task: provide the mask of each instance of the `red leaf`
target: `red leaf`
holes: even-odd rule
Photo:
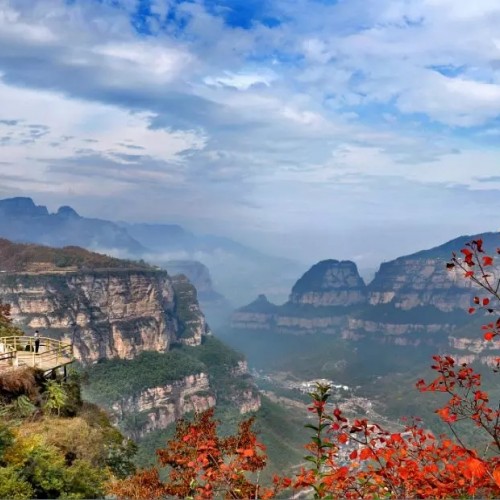
[[[468,309],[468,313],[471,314],[473,314],[475,312],[475,308],[473,307],[472,307]]]
[[[483,259],[483,266],[489,266],[493,264],[493,258],[489,256],[483,256],[482,261]]]
[[[493,477],[496,484],[500,487],[500,467],[497,467],[493,473]]]
[[[490,341],[495,337],[495,333],[491,332],[487,332],[484,334],[484,338],[486,341]]]
[[[354,450],[350,453],[349,458],[353,460],[357,458],[357,450]]]
[[[347,435],[345,434],[340,434],[338,437],[338,439],[339,443],[343,444],[347,443],[348,439]]]
[[[488,298],[484,298],[482,302],[483,307],[484,306],[486,306],[490,303],[490,299]]]

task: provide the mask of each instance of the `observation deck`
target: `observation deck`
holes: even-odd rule
[[[65,342],[47,337],[39,337],[40,342],[38,352],[35,352],[35,338],[31,336],[11,336],[7,337],[0,337],[0,372],[23,367],[30,367],[39,369],[45,372],[53,370],[60,367],[64,367],[74,361],[73,350],[73,345],[69,342]]]

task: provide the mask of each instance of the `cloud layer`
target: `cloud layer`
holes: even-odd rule
[[[500,132],[500,4],[493,0],[458,2],[450,0],[218,0],[118,0],[0,0],[0,196],[27,194],[48,205],[71,204],[84,214],[112,218],[181,222],[195,229],[228,234],[266,249],[311,261],[317,258],[358,256],[368,266],[396,254],[437,243],[460,232],[496,228],[500,185],[498,143]]]

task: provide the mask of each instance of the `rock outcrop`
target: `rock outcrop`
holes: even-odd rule
[[[193,287],[185,283],[175,285],[166,272],[151,270],[105,270],[26,274],[20,273],[5,273],[0,276],[0,299],[10,304],[14,320],[28,332],[38,328],[45,335],[74,340],[75,356],[87,364],[101,359],[117,357],[131,359],[144,350],[167,351],[172,343],[179,342],[198,346],[202,336],[210,331],[196,300],[196,294],[185,292]]]
[[[447,270],[446,264],[450,259],[453,251],[460,254],[460,249],[464,248],[466,243],[479,238],[483,239],[485,250],[493,254],[500,245],[500,233],[485,233],[479,235],[463,236],[431,249],[422,251],[387,262],[382,264],[374,279],[368,286],[370,304],[374,305],[392,303],[395,307],[407,310],[422,306],[432,306],[442,311],[450,312],[467,309],[475,292],[470,280],[464,279],[463,272],[457,269]],[[499,268],[493,271],[498,274]]]
[[[218,300],[224,298],[214,290],[213,284],[209,270],[205,265],[200,262],[191,260],[174,260],[166,262],[165,267],[169,274],[173,276],[178,275],[185,275],[195,287],[197,291],[199,300]]]
[[[296,283],[292,289],[289,301],[290,304],[307,305],[311,305],[316,307],[331,306],[340,306],[342,307],[365,303],[367,302],[367,289],[365,283],[359,274],[355,263],[350,261],[324,260],[318,263],[305,273]]]
[[[135,394],[129,395],[112,404],[111,409],[118,423],[126,428],[131,429],[131,437],[139,438],[152,431],[164,429],[186,414],[192,412],[201,412],[216,405],[216,398],[210,386],[207,374],[203,373],[198,373],[186,377],[173,383],[145,389]],[[133,422],[126,423],[131,417]]]
[[[421,306],[433,306],[440,310],[448,312],[467,309],[470,305],[473,292],[471,281],[463,279],[462,273],[456,270],[448,271],[446,267],[446,259],[437,257],[438,258],[411,257],[403,257],[387,263],[383,263],[369,287],[369,302],[373,305],[392,303],[397,307],[406,310]]]
[[[5,240],[0,240],[0,261],[5,268],[0,275],[0,300],[10,304],[13,319],[28,332],[39,329],[43,335],[73,340],[76,357],[85,363],[113,357],[130,359],[144,351],[167,351],[172,343],[183,343],[189,345],[200,345],[203,336],[209,333],[208,326],[198,304],[195,289],[186,278],[173,280],[166,272],[151,267],[146,264],[120,260],[98,254],[76,247],[57,249],[36,245],[15,244]]]
[[[417,253],[382,264],[373,281],[367,287],[359,276],[355,264],[348,261],[327,260],[318,263],[302,276],[294,286],[288,302],[282,306],[271,304],[262,296],[252,303],[236,311],[232,317],[232,327],[238,330],[262,330],[279,333],[324,333],[335,334],[346,339],[375,338],[400,345],[416,345],[423,342],[446,348],[448,336],[453,336],[458,328],[470,321],[467,311],[477,290],[458,268],[449,270],[446,265],[453,251],[458,253],[468,241],[482,237],[485,249],[493,254],[500,245],[500,234],[485,234],[458,238],[439,247]],[[464,350],[472,354],[477,347],[471,345]],[[490,269],[496,275],[500,275],[500,269]]]
[[[350,261],[325,260],[320,262],[307,271],[296,283],[293,287],[288,302],[280,307],[268,301],[266,295],[261,295],[252,303],[236,311],[231,318],[231,324],[236,329],[259,330],[270,330],[282,333],[313,333],[319,331],[332,334],[339,333],[345,329],[347,325],[348,315],[353,309],[367,303],[367,291],[365,283],[359,275],[356,265]]]
[[[199,303],[211,325],[216,327],[227,322],[233,308],[227,299],[215,290],[209,270],[205,265],[197,261],[191,260],[175,260],[166,262],[163,266],[171,276],[186,276],[196,289]]]
[[[37,328],[43,336],[66,339],[73,342],[75,355],[86,367],[89,380],[95,375],[96,388],[89,382],[87,397],[107,409],[127,435],[138,439],[152,431],[164,429],[185,414],[210,408],[219,400],[243,413],[259,410],[260,397],[250,377],[246,363],[241,356],[213,337],[198,303],[196,287],[183,275],[171,277],[167,272],[140,262],[123,261],[94,253],[76,247],[57,249],[35,245],[14,244],[0,239],[0,260],[9,268],[0,274],[0,301],[10,304],[13,320],[29,334]],[[75,217],[68,211],[64,216]]]

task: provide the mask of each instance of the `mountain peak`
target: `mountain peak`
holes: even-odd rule
[[[36,206],[32,198],[28,197],[14,197],[0,200],[0,211],[6,216],[44,216],[48,215],[48,209],[44,206]]]
[[[67,217],[74,217],[79,218],[80,216],[79,215],[72,207],[68,206],[62,206],[57,210],[57,215]]]
[[[341,261],[330,259],[319,262],[311,267],[296,283],[292,289],[290,298],[290,302],[300,304],[311,304],[317,306],[347,306],[352,304],[365,302],[367,295],[366,286],[359,274],[356,264],[351,261]]]

